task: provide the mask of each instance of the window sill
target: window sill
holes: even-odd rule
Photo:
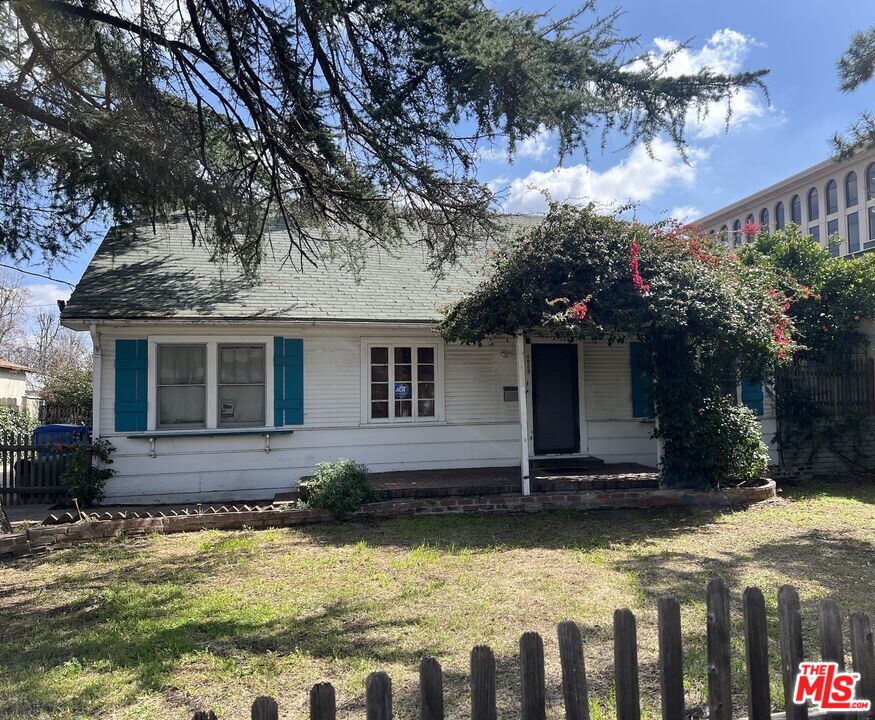
[[[275,435],[292,434],[296,431],[292,428],[278,427],[249,427],[245,428],[201,428],[189,430],[159,430],[147,431],[125,436],[129,439],[144,439],[168,437],[211,437],[216,436]]]

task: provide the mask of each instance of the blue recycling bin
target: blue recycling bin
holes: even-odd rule
[[[33,432],[35,446],[51,446],[61,444],[84,444],[88,442],[92,426],[67,424],[50,424],[37,427]],[[40,451],[40,456],[45,456],[49,451]]]

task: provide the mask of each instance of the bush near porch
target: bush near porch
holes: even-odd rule
[[[756,438],[754,417],[746,409],[730,410],[725,398],[740,382],[769,380],[777,364],[787,362],[796,348],[792,318],[787,313],[791,300],[805,291],[781,268],[764,263],[743,264],[725,252],[718,242],[693,228],[670,224],[648,226],[598,214],[592,206],[583,208],[554,204],[542,224],[525,232],[496,257],[488,279],[449,309],[440,329],[445,340],[476,344],[494,335],[535,332],[570,340],[584,338],[621,342],[637,338],[646,344],[641,370],[652,378],[650,394],[657,423],[655,434],[663,440],[662,482],[672,487],[718,486],[762,476],[768,463],[763,440]]]
[[[363,680],[378,668],[391,673],[398,718],[417,716],[415,685],[419,658],[427,654],[440,658],[445,670],[448,717],[461,718],[469,713],[467,657],[473,644],[488,643],[497,650],[500,716],[518,717],[517,642],[522,631],[537,630],[546,641],[549,717],[561,716],[555,623],[574,618],[584,634],[594,720],[612,718],[612,610],[630,607],[638,619],[644,718],[658,718],[656,599],[665,592],[681,599],[688,705],[705,704],[707,691],[704,590],[708,578],[722,574],[732,589],[734,692],[743,704],[740,593],[746,585],[762,586],[768,603],[774,707],[781,703],[775,593],[783,582],[796,585],[801,595],[806,654],[818,654],[816,611],[820,599],[833,596],[845,614],[853,609],[875,614],[875,567],[860,560],[875,555],[875,485],[795,488],[784,500],[739,511],[721,510],[581,513],[557,512],[533,516],[408,518],[376,523],[343,523],[284,530],[189,533],[86,546],[2,566],[4,635],[0,650],[0,715],[11,718],[142,717],[185,720],[198,707],[213,707],[222,719],[246,718],[251,698],[264,693],[281,699],[285,718],[306,718],[308,688],[320,679],[337,686],[343,716],[363,717]]]

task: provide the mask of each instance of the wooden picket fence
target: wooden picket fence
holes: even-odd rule
[[[66,466],[66,461],[69,451],[63,451],[52,445],[36,445],[30,433],[1,432],[0,437],[0,495],[5,505],[57,503],[67,498],[67,487],[61,483],[60,477]]]
[[[730,633],[730,592],[722,578],[714,578],[707,587],[708,720],[729,720],[745,711],[733,708]],[[751,720],[771,719],[770,679],[766,606],[762,590],[750,586],[742,595],[747,695],[747,717]],[[658,649],[662,720],[684,720],[686,716],[680,605],[675,597],[662,597],[658,603]],[[778,592],[781,663],[786,720],[809,720],[809,708],[791,702],[799,662],[815,659],[815,653],[804,654],[799,596],[793,586],[783,585]],[[613,613],[616,720],[641,720],[635,616],[626,608]],[[589,720],[589,699],[582,638],[577,624],[568,620],[557,626],[565,720]],[[544,643],[537,633],[527,632],[520,638],[521,720],[546,720]],[[470,656],[470,720],[497,720],[495,656],[489,646],[476,646]],[[866,613],[852,613],[849,619],[853,671],[861,674],[856,697],[875,701],[875,651],[871,619]],[[419,665],[420,720],[444,720],[443,675],[438,660],[426,656]],[[819,607],[820,657],[845,669],[841,614],[833,600],[824,600]],[[366,720],[392,720],[392,682],[385,672],[375,672],[366,677]],[[336,720],[336,695],[330,682],[313,685],[309,698],[309,720]],[[272,697],[257,697],[251,707],[251,720],[279,720],[279,705]],[[836,716],[838,720],[867,720],[875,714],[858,712]],[[217,720],[213,711],[197,711],[193,720]]]

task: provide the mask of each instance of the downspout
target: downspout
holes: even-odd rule
[[[518,397],[521,440],[521,476],[522,484],[521,491],[523,495],[530,495],[529,445],[529,436],[527,411],[528,401],[528,392],[526,372],[524,335],[520,330],[516,335],[516,352]]]
[[[97,440],[100,436],[100,410],[102,367],[102,354],[100,342],[100,335],[97,329],[96,323],[91,323],[89,327],[93,348],[92,396],[92,439]]]

